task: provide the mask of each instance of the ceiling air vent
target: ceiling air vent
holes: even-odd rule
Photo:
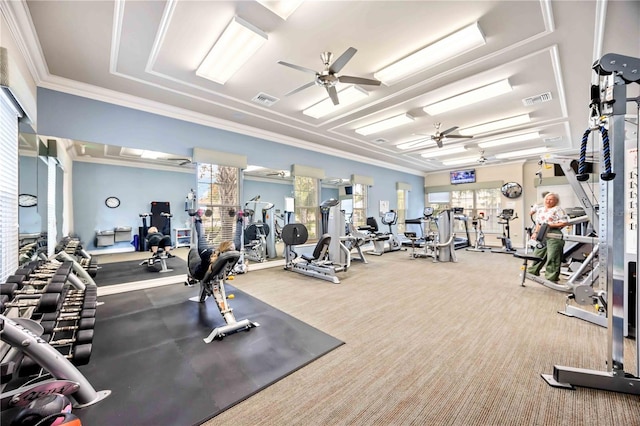
[[[279,99],[275,97],[269,95],[262,92],[261,92],[255,96],[252,100],[253,102],[269,107],[279,101]]]
[[[551,92],[545,92],[545,93],[535,96],[527,98],[522,99],[524,105],[526,106],[530,106],[538,103],[547,102],[553,99],[552,98]]]

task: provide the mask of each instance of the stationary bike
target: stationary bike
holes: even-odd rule
[[[485,238],[484,233],[482,229],[482,221],[487,221],[490,219],[484,217],[484,213],[480,212],[477,216],[472,217],[472,225],[474,229],[476,235],[476,239],[474,247],[466,248],[467,251],[482,252],[490,248],[485,246]]]
[[[492,253],[499,253],[512,254],[516,252],[512,245],[510,237],[510,229],[509,222],[513,220],[518,218],[517,212],[514,217],[514,209],[503,209],[498,217],[503,220],[497,222],[503,226],[503,231],[502,236],[497,237],[502,241],[502,249],[491,250]]]

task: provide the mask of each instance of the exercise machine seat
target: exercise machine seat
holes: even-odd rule
[[[388,240],[390,237],[387,233],[379,232],[379,229],[377,221],[374,217],[368,217],[366,223],[376,240],[381,241]]]
[[[328,248],[331,241],[331,237],[329,233],[324,233],[318,241],[311,256],[301,255],[301,258],[308,262],[310,262],[321,259]]]

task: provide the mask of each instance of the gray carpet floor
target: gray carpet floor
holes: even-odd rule
[[[380,257],[368,256],[369,264],[354,263],[348,271],[340,274],[341,284],[333,284],[277,268],[255,271],[236,277],[232,284],[243,291],[345,342],[342,346],[209,421],[205,425],[607,425],[640,425],[640,397],[582,388],[573,391],[549,387],[540,377],[540,373],[552,373],[554,364],[606,371],[607,347],[607,329],[558,314],[564,305],[565,295],[532,282],[520,287],[520,260],[505,254],[477,253],[458,250],[458,263],[434,263],[429,259],[410,259],[407,252],[388,253]],[[635,340],[625,341],[625,370],[635,373]]]

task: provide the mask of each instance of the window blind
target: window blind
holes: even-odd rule
[[[4,282],[18,267],[18,183],[18,124],[19,112],[15,109],[3,90],[0,90],[0,130],[0,168],[2,172],[0,176],[0,281]]]

